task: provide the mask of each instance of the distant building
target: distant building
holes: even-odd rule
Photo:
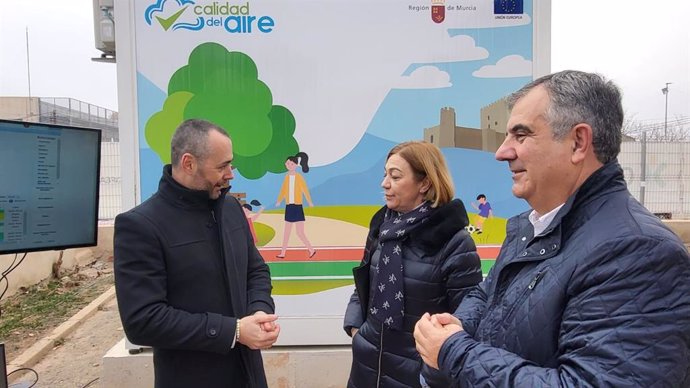
[[[505,130],[509,113],[505,99],[501,99],[485,107],[480,110],[481,120],[481,129],[457,126],[456,119],[455,110],[450,107],[441,108],[439,125],[429,128],[424,128],[424,139],[427,141],[440,147],[451,147],[481,150],[494,153],[502,143],[505,137]]]
[[[452,147],[481,150],[493,153],[496,152],[506,137],[506,130],[510,112],[506,98],[504,97],[480,109],[480,129],[457,126],[455,110],[451,107],[441,107],[439,125],[424,129],[424,140],[441,147]],[[631,137],[624,134],[622,141],[636,141]]]
[[[506,131],[508,120],[510,113],[506,98],[504,97],[480,109],[480,126],[484,134],[483,139],[483,150],[492,152],[496,152],[506,137]]]
[[[78,100],[70,98],[18,97],[0,97],[0,119],[25,121],[52,124],[59,124],[80,127],[85,127],[102,129],[102,141],[119,141],[118,118],[118,113],[114,111]]]
[[[481,133],[478,129],[456,126],[456,119],[455,110],[450,107],[442,107],[440,113],[440,121],[439,125],[429,128],[424,128],[424,139],[427,141],[440,147],[455,147],[475,149],[482,149],[482,144]]]

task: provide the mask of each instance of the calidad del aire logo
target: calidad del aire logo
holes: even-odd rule
[[[206,28],[221,28],[230,33],[271,33],[275,26],[275,21],[271,16],[265,15],[260,16],[252,15],[249,2],[240,3],[220,2],[203,3],[191,0],[158,0],[155,4],[148,6],[145,12],[145,20],[149,25],[153,25],[153,20],[157,21],[165,31],[171,30],[173,31],[182,29],[196,31]]]

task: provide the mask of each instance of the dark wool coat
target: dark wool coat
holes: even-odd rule
[[[236,320],[260,310],[270,314],[274,311],[269,270],[256,248],[243,212],[237,200],[223,195],[216,201],[210,201],[207,192],[188,190],[173,180],[169,164],[165,169],[157,193],[140,205],[116,218],[114,241],[115,282],[120,313],[126,335],[132,342],[153,347],[156,388],[220,387],[242,387],[267,388],[260,352],[251,350],[237,342],[231,351],[236,328]],[[230,376],[240,377],[231,381]]]
[[[481,266],[474,242],[464,228],[468,223],[466,210],[460,200],[454,200],[438,209],[423,226],[412,231],[403,241],[403,257],[405,298],[403,331],[389,329],[370,316],[368,306],[374,285],[370,285],[373,274],[372,266],[377,267],[380,253],[378,247],[379,229],[383,221],[386,207],[377,212],[372,219],[363,260],[360,266],[353,270],[356,288],[348,305],[344,321],[344,329],[350,336],[351,328],[360,328],[352,342],[353,360],[348,388],[397,387],[420,387],[419,378],[423,363],[416,350],[413,335],[414,325],[425,312],[434,313],[454,311],[463,297],[482,280]],[[425,376],[429,382],[447,383],[444,376],[429,369],[425,369]]]
[[[599,168],[567,201],[541,236],[535,238],[527,212],[508,221],[506,239],[497,262],[482,285],[464,299],[455,314],[462,322],[465,330],[450,337],[442,346],[439,357],[440,368],[465,387],[690,387],[690,261],[687,250],[676,236],[634,199],[627,190],[621,169],[616,161]]]

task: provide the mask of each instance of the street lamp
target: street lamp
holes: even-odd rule
[[[665,96],[665,109],[664,130],[664,137],[666,140],[667,136],[667,124],[668,104],[668,99],[669,85],[673,83],[668,82],[666,84],[665,82],[665,87],[661,90],[662,92]]]

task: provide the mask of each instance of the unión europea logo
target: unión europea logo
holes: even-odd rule
[[[156,0],[156,3],[147,7],[144,16],[146,23],[151,26],[156,20],[165,31],[183,29],[197,31],[206,28],[221,28],[230,33],[251,33],[255,32],[270,33],[276,25],[273,18],[269,16],[255,16],[251,14],[249,2],[235,4],[228,2],[223,3],[215,1],[208,4],[203,4],[199,1],[189,0]]]
[[[494,14],[523,14],[523,0],[494,0]]]

